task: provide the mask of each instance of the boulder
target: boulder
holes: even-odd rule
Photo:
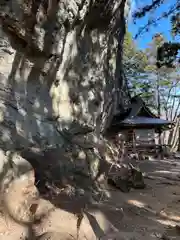
[[[138,168],[135,168],[132,164],[124,165],[126,164],[121,165],[117,164],[114,164],[111,170],[108,174],[108,179],[107,177],[108,184],[112,185],[119,189],[123,192],[129,192],[131,188],[140,189],[146,188],[145,187],[145,185],[142,173]]]
[[[6,232],[13,238],[17,239],[15,236],[19,235],[19,240],[21,235],[25,235],[28,234],[28,230],[32,223],[34,219],[35,214],[38,207],[38,192],[34,184],[34,171],[31,165],[16,152],[5,152],[0,149],[0,160],[1,164],[0,169],[0,191],[1,203],[0,207],[3,214],[0,217],[1,222],[6,224],[3,225],[5,226],[1,232]]]
[[[140,169],[132,167],[131,170],[131,178],[132,188],[137,189],[144,189],[146,185],[145,186],[144,179],[142,172],[141,173]]]

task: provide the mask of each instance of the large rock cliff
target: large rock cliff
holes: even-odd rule
[[[5,150],[38,147],[43,150],[49,147],[61,147],[67,143],[71,146],[67,151],[72,153],[75,147],[74,159],[78,158],[79,154],[85,157],[90,149],[99,151],[101,135],[110,122],[111,118],[118,108],[126,106],[127,95],[122,70],[122,45],[125,29],[124,11],[128,9],[125,5],[125,0],[118,1],[114,0],[107,1],[75,0],[70,1],[62,0],[33,0],[29,1],[23,0],[3,0],[0,4],[0,19],[1,23],[0,34],[0,137],[0,146]],[[83,149],[83,154],[78,153]]]
[[[15,223],[21,226],[19,232],[24,232],[31,224],[28,219],[33,217],[37,208],[37,204],[31,194],[37,190],[34,185],[34,179],[39,190],[50,189],[48,183],[60,187],[70,185],[75,196],[84,195],[86,189],[94,187],[93,182],[101,174],[97,174],[102,165],[102,171],[107,172],[105,157],[112,160],[115,148],[103,138],[103,134],[117,110],[126,107],[128,97],[122,71],[122,45],[125,29],[124,11],[128,9],[128,5],[125,9],[125,0],[105,0],[99,1],[87,0],[0,0],[0,148],[4,150],[0,152],[0,207],[9,215],[13,228]],[[27,215],[28,218],[22,226],[20,217]],[[13,235],[13,239],[20,239],[19,236]],[[16,230],[10,231],[14,235]],[[5,216],[2,221],[6,223]],[[26,160],[31,163],[31,167]]]

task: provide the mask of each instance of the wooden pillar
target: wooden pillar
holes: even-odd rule
[[[177,149],[179,153],[180,151],[180,126],[178,126],[178,149]]]

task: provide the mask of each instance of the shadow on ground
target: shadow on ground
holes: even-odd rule
[[[85,217],[86,217],[97,239],[98,239],[110,233],[118,231],[125,233],[130,233],[135,237],[141,236],[144,239],[164,239],[163,236],[167,235],[175,239],[179,239],[180,233],[179,229],[180,223],[180,165],[178,160],[148,160],[146,161],[137,163],[143,172],[144,172],[147,186],[144,190],[132,190],[128,193],[123,193],[116,189],[111,187],[106,184],[102,186],[107,194],[106,197],[101,197],[100,191],[95,200],[92,197],[91,187],[93,183],[89,181],[84,181],[82,176],[79,187],[82,190],[78,192],[71,192],[75,188],[69,189],[70,192],[63,191],[55,196],[50,190],[43,192],[41,197],[51,202],[55,208],[78,215],[83,209]],[[87,194],[84,194],[83,189],[83,184],[85,190]],[[77,188],[78,186],[73,186],[72,181],[70,185]]]

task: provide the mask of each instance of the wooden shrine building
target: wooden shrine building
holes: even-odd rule
[[[161,133],[165,130],[173,128],[173,123],[169,121],[159,118],[147,107],[145,103],[140,96],[136,96],[131,99],[131,102],[127,111],[123,113],[117,114],[113,119],[110,126],[107,130],[106,134],[110,137],[121,135],[124,135],[123,139],[125,143],[129,148],[134,149],[134,153],[139,149],[145,148],[147,151],[147,148],[154,149],[159,145],[155,140],[157,133],[161,132]]]

